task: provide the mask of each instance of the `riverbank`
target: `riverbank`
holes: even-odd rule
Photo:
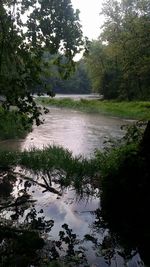
[[[18,112],[14,110],[10,111],[4,110],[4,109],[0,107],[0,140],[14,139],[23,138],[32,130],[32,125],[29,121],[28,117],[25,115]]]
[[[5,219],[1,226],[0,231],[2,238],[6,240],[7,250],[4,250],[3,257],[5,266],[9,266],[13,258],[13,267],[18,259],[21,259],[17,266],[21,266],[26,259],[27,263],[37,264],[37,259],[44,266],[42,261],[47,260],[47,265],[51,267],[51,260],[55,259],[52,254],[58,251],[54,249],[60,249],[60,246],[65,240],[64,263],[59,253],[53,255],[66,267],[68,259],[69,266],[79,266],[77,262],[81,262],[80,266],[84,266],[83,263],[84,259],[89,265],[96,264],[103,267],[106,265],[104,261],[111,246],[115,253],[113,257],[117,257],[117,248],[124,245],[118,243],[122,237],[126,237],[125,242],[129,247],[129,255],[135,247],[141,249],[141,239],[144,244],[144,252],[149,239],[149,220],[147,216],[147,200],[149,200],[149,191],[145,190],[149,187],[149,179],[147,182],[147,177],[149,177],[149,165],[146,160],[139,152],[139,147],[137,141],[139,131],[134,127],[126,136],[123,141],[123,146],[118,147],[121,143],[117,141],[117,147],[107,148],[104,152],[97,151],[94,158],[87,159],[81,156],[75,156],[66,149],[56,146],[43,147],[43,151],[36,147],[29,150],[14,152],[0,151],[1,172],[2,180],[0,188],[1,195],[5,197],[5,201],[1,200],[1,217]],[[111,118],[94,114],[88,114],[64,109],[64,110],[52,108],[50,112],[45,116],[45,123],[35,129],[34,136],[29,134],[28,140],[33,140],[39,147],[43,132],[44,138],[47,132],[47,140],[60,140],[61,135],[70,143],[69,135],[64,135],[69,132],[63,123],[64,118],[67,126],[71,123],[75,128],[82,125],[81,131],[76,135],[74,130],[72,130],[73,142],[79,153],[77,140],[81,140],[80,145],[84,146],[83,137],[89,135],[91,141],[95,144],[95,139],[91,131],[91,122],[88,127],[89,118],[84,122],[78,115],[91,118],[93,124],[95,116],[100,120],[95,120],[96,132],[102,120],[102,116],[106,120],[113,119],[112,125],[115,125],[115,121],[122,121],[117,118]],[[105,226],[108,230],[108,223],[112,234],[105,237],[100,234],[102,230],[105,232]],[[25,218],[24,224],[27,228],[12,227],[15,223],[21,221]],[[83,252],[74,246],[80,242],[83,248]],[[53,120],[57,131],[51,136],[53,129]],[[58,121],[55,113],[59,112],[62,116]],[[103,135],[98,132],[97,134],[100,138],[95,146],[99,143]],[[117,266],[123,267],[124,263],[120,264],[120,261],[116,261]],[[91,255],[98,251],[99,257]],[[114,261],[110,259],[110,266],[113,266]],[[119,255],[125,255],[124,248]],[[50,236],[48,245],[45,238]],[[6,213],[8,214],[8,221],[4,218]],[[57,262],[52,262],[52,266],[56,266]],[[99,209],[99,201],[101,204],[101,212]],[[9,258],[8,251],[12,251]],[[104,126],[108,129],[106,121]],[[48,234],[52,227],[52,233]],[[137,237],[134,244],[134,236]],[[81,200],[79,205],[75,204]],[[70,115],[67,119],[67,113]],[[73,114],[76,114],[73,120]],[[119,236],[118,240],[114,238]],[[91,245],[86,243],[90,241]],[[121,261],[127,260],[122,258]],[[64,132],[60,132],[63,128]],[[112,129],[108,131],[112,133]],[[90,203],[89,207],[86,203]],[[90,146],[87,141],[87,146]],[[60,136],[57,135],[59,131]]]
[[[101,100],[95,100],[97,99],[91,100],[82,99],[80,100],[75,100],[68,98],[62,99],[58,99],[46,97],[39,97],[36,99],[37,103],[41,104],[44,106],[53,106],[62,108],[66,108],[78,110],[85,112],[94,113],[106,114],[111,116],[115,116],[125,118],[143,120],[149,120],[150,118],[150,101],[135,101],[131,102],[123,101],[119,102],[115,101]]]

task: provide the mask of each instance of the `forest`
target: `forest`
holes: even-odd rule
[[[99,40],[95,40],[91,44],[89,55],[86,61],[89,67],[89,71],[92,83],[92,89],[104,95],[105,99],[117,99],[121,100],[125,99],[129,101],[136,99],[145,100],[149,100],[150,96],[149,64],[150,60],[150,34],[149,30],[150,22],[150,8],[149,1],[136,1],[106,1],[103,6],[102,12],[106,18]]]
[[[69,267],[110,266],[143,266],[150,266],[149,250],[150,236],[150,226],[149,210],[150,196],[149,192],[150,186],[150,65],[150,0],[103,0],[102,12],[105,18],[98,40],[89,40],[83,36],[82,27],[79,17],[79,10],[74,10],[70,0],[17,0],[13,1],[1,0],[0,5],[0,267],[58,267],[62,266]],[[93,143],[98,140],[92,156],[79,154],[53,142],[42,148],[40,146],[47,130],[49,139],[55,126],[53,122],[57,122],[55,137],[69,142],[73,136],[73,145],[84,144],[84,137],[89,136]],[[111,128],[104,122],[103,128],[109,135],[114,128],[115,136],[118,133],[112,122],[117,123],[126,122],[121,127],[125,133],[120,138],[105,140],[105,131],[103,149],[99,149],[98,144],[102,135],[98,130],[99,125],[105,117],[110,117]],[[86,94],[95,92],[102,96],[99,100],[54,100],[55,93]],[[90,203],[90,199],[94,199],[99,207],[94,210],[73,210],[74,205],[81,203]],[[85,230],[89,219],[88,231],[80,238],[76,231],[75,222],[81,222],[80,227]],[[25,141],[29,142],[36,139],[35,147],[23,147]],[[68,131],[67,125],[75,125],[70,136],[66,135]],[[88,246],[96,256],[89,260]],[[81,127],[82,136],[75,135],[77,126]],[[74,61],[75,56],[80,53],[84,54],[78,62]],[[57,219],[60,220],[57,230],[57,237],[50,234],[56,231]],[[68,220],[65,212],[66,206],[70,207]],[[10,144],[14,145],[15,149],[11,149]],[[49,94],[45,97],[41,97],[42,94]],[[62,136],[58,135],[63,128]],[[119,122],[119,118],[125,119]],[[5,150],[5,144],[9,144]]]
[[[55,72],[49,80],[53,89],[56,93],[60,92],[67,93],[79,93],[79,87],[81,93],[93,91],[103,95],[105,99],[132,100],[150,100],[150,82],[149,78],[150,64],[150,34],[149,29],[150,23],[149,19],[150,13],[148,1],[105,1],[103,6],[102,13],[105,17],[105,22],[101,29],[101,33],[98,40],[89,41],[88,46],[88,52],[77,65],[75,74],[68,80],[62,80],[58,75],[55,67]]]

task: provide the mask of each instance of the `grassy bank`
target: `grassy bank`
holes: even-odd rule
[[[8,139],[22,138],[30,131],[31,131],[32,126],[28,121],[28,120],[27,116],[19,114],[18,112],[14,111],[7,111],[1,108],[0,109],[0,138],[1,140]]]
[[[68,108],[78,110],[85,112],[96,113],[107,114],[112,116],[116,116],[126,118],[128,118],[146,120],[150,119],[150,101],[139,101],[129,102],[125,101],[119,102],[103,100],[87,100],[83,99],[79,100],[73,100],[68,98],[64,99],[53,99],[46,97],[39,97],[38,99],[37,97],[37,102],[45,106],[54,106],[62,108]]]

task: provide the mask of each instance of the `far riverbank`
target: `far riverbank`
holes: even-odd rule
[[[134,101],[130,102],[124,101],[118,102],[120,101],[112,101],[96,99],[73,99],[65,97],[66,98],[58,98],[42,97],[38,97],[36,100],[38,103],[44,106],[53,106],[62,108],[66,108],[78,110],[85,112],[94,113],[106,114],[106,115],[132,119],[143,120],[149,120],[150,118],[150,101]]]

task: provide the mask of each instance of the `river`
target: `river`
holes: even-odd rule
[[[51,108],[48,114],[44,115],[44,124],[39,125],[38,127],[34,126],[33,130],[25,139],[21,140],[6,140],[0,142],[1,148],[10,149],[22,149],[20,150],[29,149],[32,147],[43,148],[44,146],[51,145],[55,144],[56,145],[62,146],[72,151],[75,156],[81,154],[87,157],[91,157],[96,149],[103,149],[105,145],[104,142],[110,139],[122,138],[124,132],[121,128],[121,126],[131,123],[131,120],[127,120],[114,117],[110,117],[102,115],[85,113],[77,111],[65,109],[55,108]]]
[[[111,138],[121,138],[124,133],[121,129],[121,126],[130,123],[131,121],[123,119],[96,114],[90,114],[72,110],[56,108],[51,108],[48,114],[44,115],[45,122],[38,127],[34,126],[33,131],[23,140],[10,140],[1,142],[1,148],[11,149],[29,149],[32,147],[42,148],[45,146],[54,144],[62,146],[72,151],[74,156],[81,154],[87,157],[92,157],[94,153],[95,149],[104,149],[104,141],[105,141]],[[93,211],[100,207],[100,202],[99,198],[95,197],[92,198],[87,201],[86,200],[76,201],[75,192],[68,190],[64,192],[63,196],[59,198],[55,195],[48,192],[44,193],[44,194],[37,188],[33,194],[33,197],[37,199],[36,208],[40,210],[42,208],[46,217],[55,221],[55,225],[51,233],[50,231],[51,237],[57,239],[58,231],[60,230],[63,223],[67,223],[81,240],[87,233],[94,236],[94,232],[91,226],[95,218]],[[92,242],[86,242],[84,244],[87,250],[86,254],[90,264],[90,266],[107,267],[108,265],[103,257],[97,257]],[[116,255],[116,256],[112,261],[110,266],[112,267],[116,266],[123,267],[124,265],[122,258]],[[99,241],[102,239],[106,232],[98,234]],[[139,266],[130,261],[128,266]],[[31,191],[33,191],[32,187]],[[137,263],[138,258],[136,260]]]

